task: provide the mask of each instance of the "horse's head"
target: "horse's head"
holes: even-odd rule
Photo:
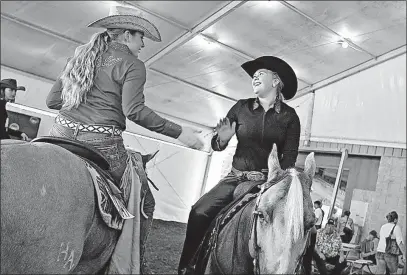
[[[257,258],[259,266],[261,274],[294,274],[296,268],[307,246],[307,242],[310,229],[314,226],[315,218],[310,192],[312,181],[316,168],[314,157],[314,153],[310,153],[306,159],[304,172],[300,172],[294,169],[282,170],[279,163],[276,146],[274,146],[269,158],[268,165],[269,171],[268,180],[264,185],[265,191],[260,197],[258,202],[257,213],[258,218],[253,224],[253,228],[249,244],[250,253],[253,258]],[[257,257],[255,252],[256,242],[257,240],[258,252]]]

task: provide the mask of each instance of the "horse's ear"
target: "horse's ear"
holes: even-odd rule
[[[282,171],[278,158],[277,149],[277,147],[274,143],[272,151],[269,156],[268,161],[268,181],[272,180],[278,173]]]
[[[306,173],[311,179],[314,177],[316,170],[316,165],[314,155],[314,151],[307,156],[307,157],[305,161],[304,169],[304,173]]]
[[[155,153],[144,155],[142,155],[142,160],[144,165],[146,165],[149,161],[153,159],[159,151],[158,149]]]

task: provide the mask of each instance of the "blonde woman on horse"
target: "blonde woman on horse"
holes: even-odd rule
[[[232,201],[234,191],[239,184],[245,181],[267,180],[267,161],[275,143],[277,146],[278,156],[281,168],[286,169],[295,167],[298,152],[300,136],[300,120],[295,110],[282,101],[293,98],[297,90],[297,78],[293,69],[283,60],[273,56],[264,56],[245,63],[241,66],[252,79],[252,87],[256,97],[252,98],[239,100],[230,110],[225,118],[221,119],[216,128],[216,133],[212,140],[212,149],[219,152],[226,148],[231,138],[236,134],[238,142],[232,165],[232,171],[214,187],[197,201],[190,211],[185,241],[178,269],[179,274],[187,274],[192,271],[191,261],[200,243],[212,221],[221,210]]]
[[[126,167],[127,156],[121,133],[126,129],[126,118],[135,123],[152,131],[177,139],[191,148],[200,149],[203,145],[198,136],[199,131],[184,127],[161,117],[145,105],[144,86],[146,79],[146,68],[144,63],[137,58],[144,45],[144,37],[156,42],[161,42],[160,33],[153,24],[139,15],[137,10],[119,6],[112,8],[109,15],[90,24],[89,27],[104,28],[105,31],[94,34],[88,43],[77,47],[73,56],[68,61],[64,69],[48,95],[46,102],[49,108],[60,110],[50,132],[52,136],[63,137],[84,142],[97,148],[107,159],[110,165],[110,171],[118,186]]]

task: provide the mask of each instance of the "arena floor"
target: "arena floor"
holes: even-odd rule
[[[153,223],[151,232],[148,241],[145,254],[148,267],[150,274],[177,274],[177,267],[184,241],[186,229],[186,224],[177,222],[158,220],[154,220]]]

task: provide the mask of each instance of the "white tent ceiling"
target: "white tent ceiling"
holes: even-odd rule
[[[386,54],[391,56],[405,50],[406,40],[406,1],[401,1],[201,1],[1,1],[1,65],[54,80],[78,45],[87,42],[96,29],[86,28],[87,24],[107,15],[112,4],[130,5],[141,10],[144,16],[159,28],[163,42],[157,43],[146,40],[146,46],[139,57],[149,67],[145,93],[148,106],[161,112],[203,125],[213,127],[219,118],[225,115],[236,100],[253,96],[249,78],[240,67],[243,62],[262,55],[275,55],[288,61],[296,71],[299,81],[299,96],[309,92],[328,79],[333,80],[354,67]],[[349,47],[343,49],[337,40],[348,41]]]

